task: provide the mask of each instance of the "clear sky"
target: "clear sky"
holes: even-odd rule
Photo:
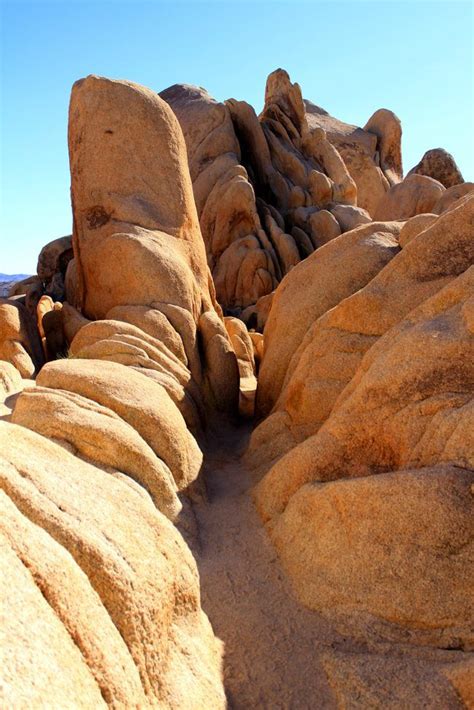
[[[277,67],[284,67],[301,86],[304,95],[342,120],[362,126],[378,107],[392,108],[402,120],[404,165],[406,173],[430,147],[444,147],[454,155],[466,179],[474,180],[473,135],[473,7],[472,2],[408,0],[404,2],[365,1],[346,2],[218,0],[211,2],[105,0],[93,2],[78,0],[35,1],[0,0],[2,14],[1,41],[1,176],[0,273],[34,273],[39,249],[50,240],[71,232],[67,143],[67,115],[70,87],[75,80],[90,73],[132,80],[159,91],[174,83],[193,83],[203,86],[220,101],[231,97],[250,101],[259,112],[262,106],[266,76]]]

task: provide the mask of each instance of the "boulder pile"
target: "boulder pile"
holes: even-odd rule
[[[2,496],[7,628],[6,699],[7,706],[69,705],[72,698],[80,698],[83,707],[156,706],[193,707],[224,707],[220,646],[201,607],[196,563],[173,523],[182,508],[181,498],[199,474],[203,456],[198,442],[213,416],[230,417],[236,412],[239,391],[238,366],[210,278],[193,199],[182,134],[171,108],[154,93],[132,83],[89,77],[74,84],[71,99],[69,133],[74,230],[72,239],[74,258],[68,261],[65,281],[68,303],[58,310],[47,310],[41,319],[46,331],[46,316],[59,312],[69,356],[46,363],[37,375],[35,386],[27,386],[16,398],[10,420],[0,423]],[[26,307],[15,301],[2,302],[2,376],[7,394],[22,389],[11,372],[13,364],[23,377],[32,377],[41,364],[41,343],[27,332]],[[37,271],[42,283],[64,271],[66,242],[58,239],[41,252]]]
[[[5,706],[225,708],[224,649],[202,608],[197,563],[183,537],[196,496],[204,495],[203,467],[205,446],[217,446],[219,430],[243,432],[239,417],[255,424],[243,460],[251,475],[251,497],[299,602],[324,616],[359,649],[352,657],[329,645],[322,663],[337,707],[381,707],[380,675],[399,673],[401,678],[386,707],[401,707],[418,694],[424,679],[400,649],[425,649],[420,661],[424,669],[442,648],[461,654],[443,675],[448,708],[474,703],[472,684],[474,557],[474,183],[465,182],[452,156],[441,148],[429,151],[403,176],[400,120],[390,110],[378,109],[362,128],[341,122],[307,99],[283,69],[269,75],[261,115],[243,100],[216,101],[203,88],[181,84],[157,93],[130,82],[90,76],[73,84],[68,131],[73,221],[72,235],[50,241],[39,253],[37,275],[15,284],[0,304],[0,456]],[[376,645],[378,655],[370,669],[365,658]],[[436,697],[437,687],[426,684],[427,697]]]

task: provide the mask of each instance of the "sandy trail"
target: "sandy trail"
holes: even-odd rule
[[[257,515],[248,491],[254,481],[239,459],[251,429],[243,426],[215,437],[212,448],[206,453],[204,475],[208,499],[203,498],[193,504],[198,530],[198,540],[189,540],[200,571],[203,608],[211,620],[215,633],[225,644],[225,684],[230,708],[335,708],[336,704],[318,656],[321,651],[346,645],[322,617],[301,607],[292,596],[274,550]]]
[[[274,549],[255,510],[250,493],[254,480],[241,460],[251,431],[247,423],[221,431],[212,437],[212,446],[207,447],[201,486],[206,488],[206,494],[196,493],[179,526],[194,554],[200,573],[202,605],[212,624],[215,634],[225,643],[224,678],[229,708],[236,710],[323,710],[344,707],[353,710],[404,710],[409,707],[437,710],[441,707],[456,710],[464,707],[452,687],[436,672],[443,664],[461,661],[469,654],[379,641],[367,643],[339,634],[327,619],[301,606],[292,594]],[[323,667],[323,662],[329,665],[332,688]]]

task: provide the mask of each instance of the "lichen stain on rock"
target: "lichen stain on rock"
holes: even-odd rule
[[[89,209],[86,216],[89,228],[93,230],[98,228],[106,224],[110,219],[111,215],[107,213],[103,207],[98,205]]]

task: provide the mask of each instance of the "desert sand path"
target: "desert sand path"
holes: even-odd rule
[[[386,708],[400,710],[409,707],[458,710],[464,707],[451,686],[437,674],[438,665],[464,660],[462,652],[378,642],[365,643],[339,634],[325,618],[300,606],[292,594],[276,553],[269,540],[254,507],[250,493],[254,480],[241,460],[251,429],[249,423],[221,431],[211,437],[212,443],[205,452],[202,492],[195,493],[191,507],[183,517],[179,526],[193,552],[199,569],[203,607],[225,649],[224,666],[225,685],[229,708],[236,710],[323,710],[344,706],[359,710]],[[334,669],[336,663],[338,680],[338,700],[330,686],[323,665],[325,660]],[[353,660],[358,668],[354,677],[350,666]]]
[[[208,495],[193,504],[197,525],[197,535],[189,541],[197,560],[201,579],[202,605],[210,619],[216,634],[225,644],[225,684],[230,708],[292,708],[335,708],[336,704],[320,661],[320,652],[345,645],[324,619],[300,606],[292,596],[274,550],[257,515],[248,491],[252,484],[251,476],[239,459],[251,430],[243,426],[221,435],[214,440],[212,449],[207,452],[204,475]]]

